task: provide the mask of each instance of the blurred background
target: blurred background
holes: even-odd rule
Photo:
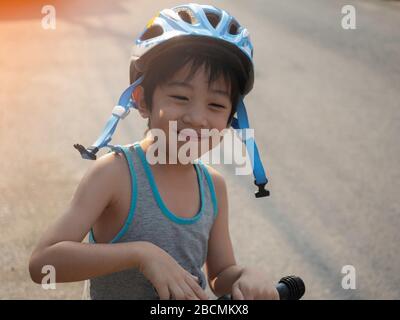
[[[400,2],[375,0],[346,1],[336,0],[247,0],[213,1],[198,1],[213,4],[227,10],[249,29],[255,48],[255,87],[246,100],[250,120],[270,182],[271,197],[254,199],[253,177],[235,176],[233,167],[215,166],[226,178],[230,200],[230,229],[238,264],[257,266],[277,281],[283,276],[293,274],[301,276],[306,284],[305,299],[400,299],[400,293],[400,196]],[[91,163],[83,160],[72,145],[78,142],[88,146],[97,138],[128,80],[129,57],[134,40],[150,18],[163,8],[174,6],[183,2],[134,0],[4,1],[0,0],[0,146],[3,153],[0,160],[0,299],[81,299],[84,283],[57,284],[57,290],[44,290],[29,279],[28,264],[30,254],[43,233],[66,208],[78,183]],[[142,138],[147,123],[134,111],[119,126],[112,142],[119,144],[132,143]],[[356,10],[356,30],[342,29],[342,6],[352,4]],[[356,289],[342,289],[342,268],[350,264],[356,269]],[[43,5],[53,5],[56,10],[56,29],[43,29]]]

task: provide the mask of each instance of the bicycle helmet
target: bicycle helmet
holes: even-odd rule
[[[137,38],[133,48],[130,65],[130,85],[122,94],[117,105],[113,109],[112,114],[99,138],[90,147],[86,148],[79,144],[73,145],[81,154],[82,158],[95,160],[97,152],[103,147],[107,147],[115,151],[119,151],[117,147],[109,144],[113,134],[120,119],[124,119],[129,114],[130,108],[136,108],[136,103],[132,98],[132,93],[145,77],[147,67],[157,57],[167,50],[188,46],[194,47],[199,46],[214,46],[228,54],[235,57],[240,66],[245,80],[243,86],[240,90],[240,96],[236,111],[238,118],[233,118],[231,126],[240,133],[246,133],[241,129],[249,129],[249,124],[246,110],[243,100],[244,96],[252,89],[254,81],[253,47],[248,30],[239,24],[237,20],[226,11],[213,6],[190,3],[163,10],[150,20],[144,29]],[[259,197],[269,196],[269,191],[264,188],[268,181],[259,156],[258,149],[253,137],[248,137],[244,134],[238,134],[246,146],[252,164],[255,183],[259,188],[255,195]]]

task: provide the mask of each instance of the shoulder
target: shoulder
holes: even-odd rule
[[[227,187],[226,182],[224,177],[221,173],[211,166],[209,165],[204,164],[212,180],[217,199],[218,205],[219,208],[221,204],[222,205],[226,205],[227,199],[228,198],[227,193]]]
[[[93,173],[100,174],[111,177],[115,177],[119,173],[123,173],[126,163],[123,153],[112,152],[103,155],[96,159],[90,169]]]
[[[124,156],[122,153],[111,152],[101,156],[94,161],[93,162],[86,173],[83,179],[87,184],[94,185],[98,189],[103,190],[109,194],[110,201],[116,201],[119,193],[119,188],[121,185],[121,180],[122,178],[130,175],[126,173],[129,168]]]
[[[210,165],[204,164],[204,165],[206,168],[212,179],[215,189],[221,191],[222,189],[226,189],[226,183],[224,178],[222,174]]]

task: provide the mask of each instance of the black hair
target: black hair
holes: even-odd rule
[[[230,115],[227,122],[227,127],[229,126],[236,111],[236,107],[245,84],[242,66],[238,64],[237,57],[231,56],[215,47],[193,47],[172,49],[156,57],[149,63],[144,75],[144,79],[141,85],[143,86],[145,103],[151,111],[153,99],[153,95],[156,88],[166,83],[177,72],[190,63],[191,67],[186,80],[189,81],[193,77],[200,67],[204,66],[206,74],[208,72],[208,85],[210,85],[222,76],[225,81],[230,87],[230,97],[232,108]],[[149,129],[144,133],[146,134]]]

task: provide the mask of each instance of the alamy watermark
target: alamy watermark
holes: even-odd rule
[[[342,278],[341,284],[342,288],[346,290],[352,289],[355,290],[356,288],[356,270],[354,266],[352,265],[346,265],[342,267],[341,273],[346,275]]]
[[[254,129],[241,129],[234,132],[230,129],[216,130],[218,129],[202,129],[199,131],[188,128],[177,130],[177,121],[169,121],[168,133],[161,129],[150,129],[145,137],[153,141],[146,153],[146,159],[151,164],[178,164],[188,164],[200,158],[203,163],[210,164],[233,164],[240,167],[235,168],[236,175],[247,175],[251,174],[254,163],[254,152],[255,148],[254,141]],[[219,146],[219,151],[215,152],[216,146]],[[244,145],[242,141],[246,141],[246,151]],[[220,156],[223,155],[223,163]]]
[[[55,30],[56,28],[56,10],[54,6],[52,5],[46,5],[42,7],[41,13],[46,15],[42,18],[41,22],[42,28],[46,30],[51,29],[51,30]]]
[[[44,265],[42,268],[41,273],[46,275],[42,278],[41,285],[44,290],[55,290],[56,288],[56,270],[54,266],[52,265]]]
[[[342,28],[346,30],[352,29],[356,29],[356,10],[354,6],[352,5],[344,5],[341,10],[341,13],[345,15],[342,17],[341,24]]]

